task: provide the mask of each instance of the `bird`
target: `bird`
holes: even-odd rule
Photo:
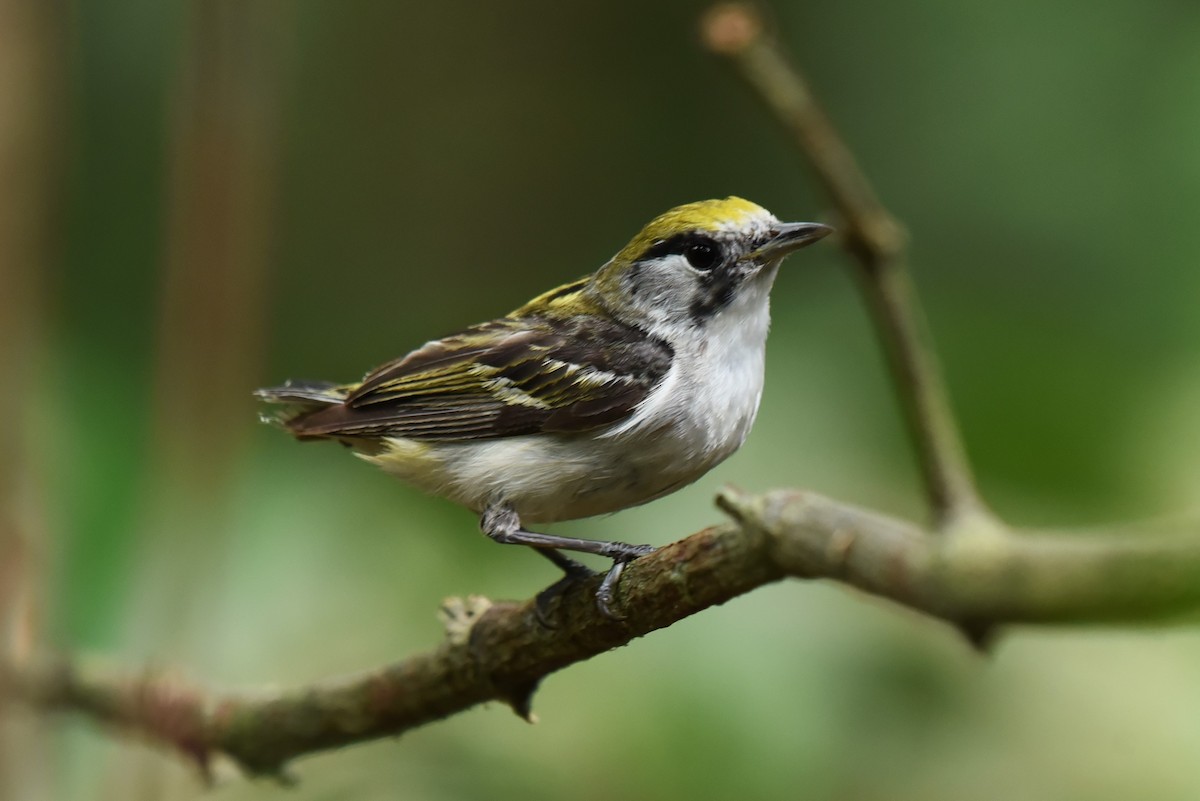
[[[650,546],[539,533],[525,527],[610,513],[658,499],[697,480],[741,447],[755,419],[763,388],[770,292],[784,257],[827,236],[833,229],[817,222],[784,223],[760,205],[732,196],[680,205],[654,218],[594,273],[543,293],[506,315],[432,341],[367,373],[360,382],[294,381],[255,391],[259,400],[277,405],[262,417],[301,440],[335,440],[349,447],[360,457],[421,490],[458,504],[478,515],[481,531],[496,542],[529,546],[561,568],[565,577],[544,592],[549,595],[594,572],[563,552],[595,554],[613,560],[594,597],[600,612],[615,619],[615,589],[626,564],[655,550]]]

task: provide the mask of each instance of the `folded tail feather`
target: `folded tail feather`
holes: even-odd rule
[[[282,386],[259,389],[254,392],[255,397],[268,403],[280,404],[283,408],[269,412],[265,412],[260,416],[263,422],[280,426],[294,434],[302,436],[302,431],[294,424],[311,413],[343,403],[351,388],[331,382],[317,381],[300,381],[288,380]]]

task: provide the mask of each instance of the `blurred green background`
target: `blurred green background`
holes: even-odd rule
[[[543,560],[485,542],[468,513],[404,487],[332,446],[302,446],[258,423],[250,390],[290,377],[348,379],[433,337],[513,308],[533,294],[596,268],[655,213],[689,200],[738,193],[789,219],[827,218],[795,151],[739,83],[697,44],[698,3],[445,3],[1,0],[0,18],[0,230],[6,370],[4,488],[10,565],[21,563],[37,639],[130,665],[173,666],[214,687],[289,685],[392,661],[438,642],[437,606],[449,594],[525,599],[555,577]],[[975,3],[851,1],[774,3],[770,15],[890,207],[912,230],[911,260],[983,489],[1004,517],[1021,524],[1085,525],[1187,510],[1200,480],[1200,6],[1191,0]],[[1200,635],[1194,630],[1014,630],[983,660],[944,627],[834,585],[792,582],[766,588],[548,679],[534,704],[542,722],[531,728],[497,704],[391,740],[300,760],[289,799],[648,798],[964,799],[1200,798]],[[826,245],[790,260],[776,287],[766,391],[756,429],[744,449],[694,486],[649,506],[553,530],[663,544],[720,519],[710,500],[719,485],[805,487],[911,518],[923,514],[913,463],[877,349],[841,254]],[[0,722],[0,792],[13,799],[192,799],[204,792],[182,763],[77,719],[8,711]],[[273,784],[230,782],[213,798],[282,798]]]

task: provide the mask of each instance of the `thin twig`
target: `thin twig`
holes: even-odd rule
[[[727,59],[791,135],[839,214],[844,245],[859,265],[859,278],[904,409],[904,415],[915,444],[929,500],[940,523],[983,509],[925,324],[903,260],[905,237],[902,229],[877,199],[875,192],[818,103],[800,72],[791,65],[778,43],[765,32],[760,16],[750,5],[737,3],[715,6],[704,18],[702,29],[705,46]]]

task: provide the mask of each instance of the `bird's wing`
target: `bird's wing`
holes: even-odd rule
[[[429,343],[405,357],[378,368],[348,392],[344,401],[288,420],[285,425],[299,437],[369,438],[402,437],[420,440],[475,440],[544,432],[581,432],[614,423],[628,416],[667,373],[674,355],[669,345],[635,328],[591,315],[562,320],[539,318],[506,318],[479,325],[452,336]]]

